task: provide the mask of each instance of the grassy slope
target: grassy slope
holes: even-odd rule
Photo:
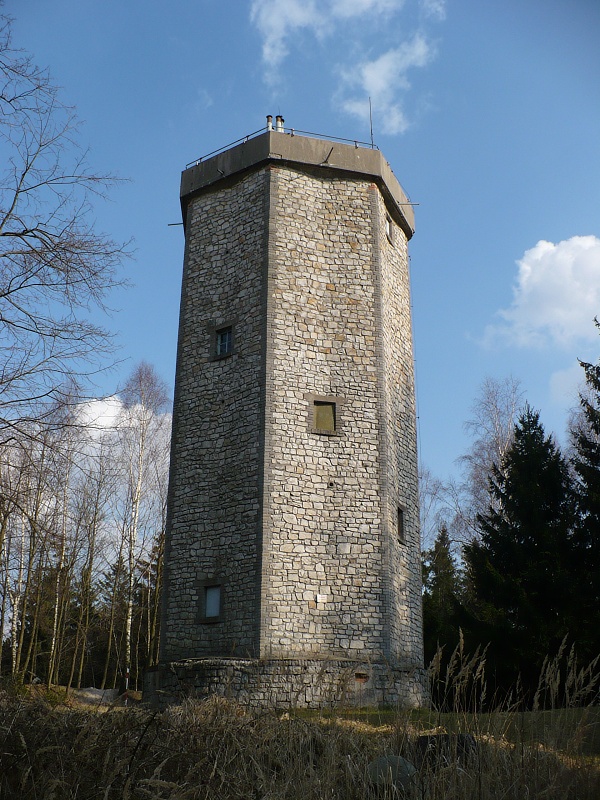
[[[526,797],[595,800],[600,796],[600,708],[545,712],[480,714],[435,714],[431,712],[338,712],[327,719],[313,715],[280,714],[269,710],[251,713],[232,703],[215,698],[205,702],[189,702],[157,715],[141,707],[93,709],[67,706],[59,702],[0,694],[0,794],[1,800],[43,798],[179,800],[244,798],[356,800],[375,796],[366,774],[367,763],[383,754],[402,754],[411,759],[416,736],[423,730],[469,731],[477,735],[478,749],[474,759],[462,765],[441,763],[421,771],[407,797],[452,800],[499,798],[522,800]],[[400,796],[389,790],[379,791],[378,798]]]

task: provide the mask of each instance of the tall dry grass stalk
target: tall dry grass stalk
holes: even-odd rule
[[[574,644],[567,652],[567,641],[565,636],[557,655],[553,658],[546,657],[541,672],[533,703],[534,711],[543,708],[561,708],[580,707],[586,705],[597,705],[600,697],[600,674],[598,667],[600,656],[596,657],[591,663],[581,666],[578,663]]]
[[[596,666],[580,668],[571,654],[562,652],[558,663],[547,662],[540,682],[538,707],[532,711],[519,710],[518,690],[492,710],[485,686],[485,651],[469,657],[459,645],[440,678],[432,671],[437,693],[452,710],[431,709],[415,711],[338,709],[324,716],[316,712],[251,711],[223,698],[189,701],[156,714],[142,707],[84,709],[7,692],[0,693],[0,799],[5,800],[89,800],[278,800],[385,800],[397,797],[418,800],[523,800],[528,797],[549,800],[597,800],[600,796],[600,715]],[[369,777],[368,764],[381,756],[402,756],[419,768],[404,790],[391,784],[375,786]],[[419,735],[451,734],[426,741],[440,744],[428,751]],[[475,747],[461,747],[466,742],[453,734],[472,734]],[[552,696],[557,702],[569,699],[571,707],[547,707]]]

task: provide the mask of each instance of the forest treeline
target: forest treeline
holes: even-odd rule
[[[117,398],[58,406],[39,426],[30,422],[30,429],[2,445],[0,456],[0,619],[3,636],[1,673],[19,681],[76,686],[125,687],[128,674],[132,688],[138,687],[142,671],[157,661],[161,561],[165,523],[170,417],[166,412],[169,395],[150,365],[142,364],[136,368]]]
[[[464,471],[463,483],[445,486],[428,475],[421,488],[429,526],[435,530],[435,540],[423,553],[424,587],[423,601],[426,660],[442,659],[440,675],[457,645],[470,653],[485,651],[487,688],[491,693],[509,693],[518,683],[521,701],[544,703],[536,693],[539,685],[549,685],[543,670],[558,656],[583,670],[600,656],[600,364],[581,363],[585,380],[579,407],[572,414],[569,425],[569,441],[564,453],[553,437],[545,432],[539,413],[524,402],[517,381],[487,379],[474,406],[473,419],[466,425],[473,435],[472,448],[461,460]]]
[[[100,322],[112,291],[123,284],[123,262],[131,254],[128,243],[117,242],[97,229],[94,209],[116,182],[114,177],[91,169],[75,111],[64,103],[49,74],[13,43],[11,19],[0,13],[0,591],[1,673],[19,680],[104,685],[122,684],[130,671],[134,686],[142,666],[156,659],[159,558],[163,538],[169,428],[166,389],[151,367],[141,364],[117,396],[95,403],[94,377],[114,360],[114,337]]]

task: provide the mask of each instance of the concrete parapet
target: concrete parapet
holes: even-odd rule
[[[385,158],[379,150],[330,141],[270,131],[253,138],[186,169],[182,174],[180,194],[185,217],[185,208],[192,197],[214,185],[241,173],[271,162],[284,166],[298,165],[302,170],[317,169],[321,175],[328,172],[341,178],[345,176],[368,178],[376,182],[395,214],[397,222],[410,240],[415,228],[413,207]]]

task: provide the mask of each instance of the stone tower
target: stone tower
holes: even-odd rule
[[[422,700],[422,648],[416,430],[407,244],[413,233],[413,209],[378,149],[286,132],[279,117],[275,131],[268,120],[267,130],[190,167],[182,174],[181,197],[186,239],[175,393],[160,667],[154,681],[164,694],[227,692],[253,703],[315,705],[344,697],[349,702],[419,704]]]

